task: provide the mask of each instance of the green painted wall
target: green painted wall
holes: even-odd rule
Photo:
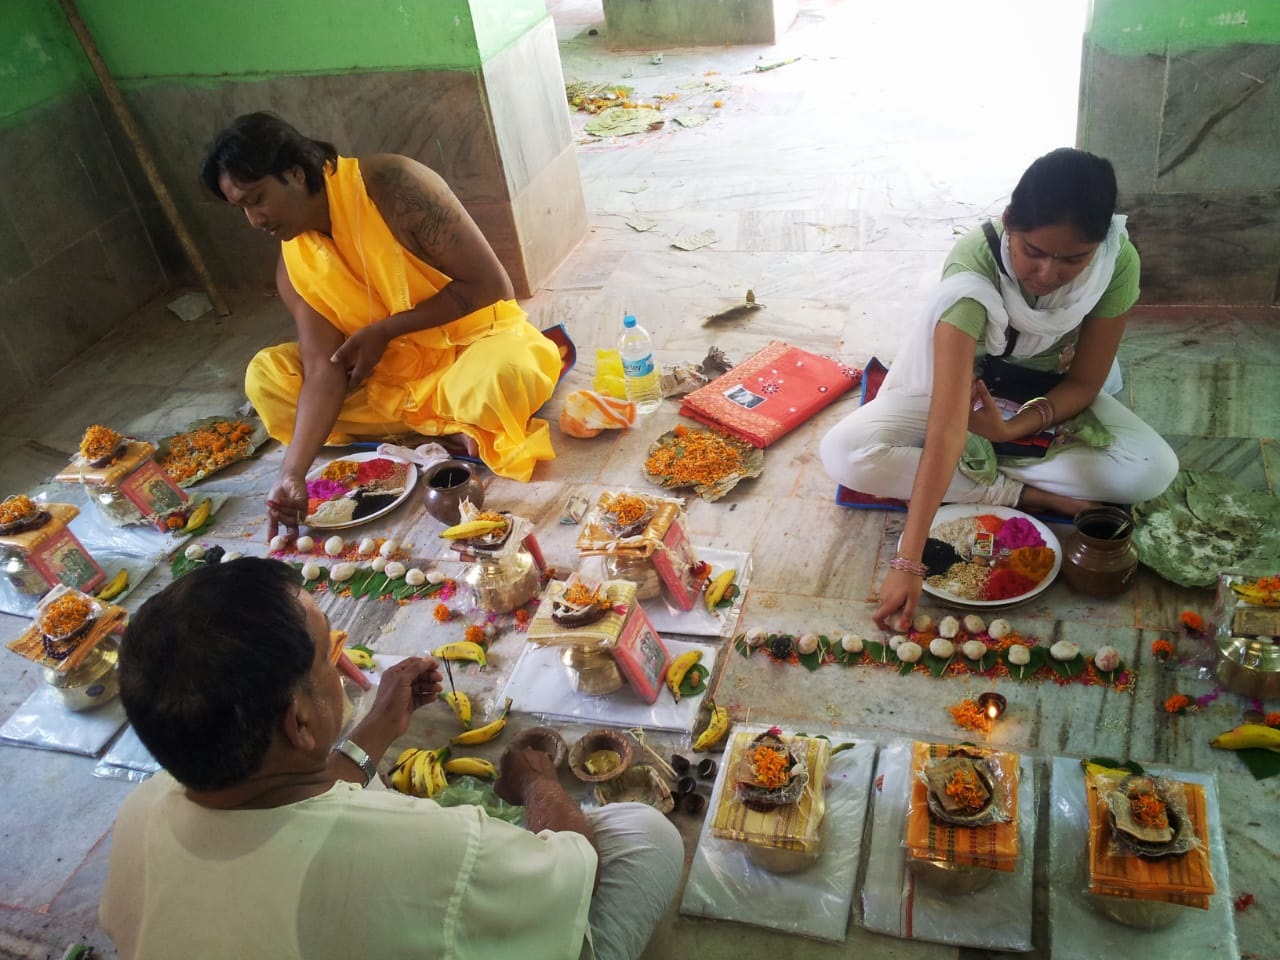
[[[15,116],[32,107],[88,85],[92,77],[88,64],[57,3],[52,0],[3,0],[0,4],[0,120]]]
[[[1280,4],[1274,0],[1094,0],[1089,34],[1092,42],[1113,53],[1129,55],[1175,53],[1239,43],[1280,44]]]
[[[487,60],[504,49],[512,42],[548,16],[545,0],[470,0],[470,7],[481,60]]]

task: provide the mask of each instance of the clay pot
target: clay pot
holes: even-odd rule
[[[1074,518],[1074,530],[1065,543],[1062,573],[1068,584],[1075,591],[1097,597],[1114,597],[1130,587],[1139,564],[1137,548],[1132,542],[1133,518],[1121,508],[1107,506],[1080,511]]]
[[[425,502],[427,512],[440,522],[450,526],[460,522],[460,504],[465,498],[478,508],[484,504],[484,488],[476,474],[476,467],[464,461],[446,460],[431,466],[424,474]]]

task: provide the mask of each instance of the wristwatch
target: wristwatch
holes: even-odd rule
[[[344,739],[333,748],[335,752],[341,753],[357,765],[365,775],[365,787],[377,776],[377,764],[364,749],[350,739]]]

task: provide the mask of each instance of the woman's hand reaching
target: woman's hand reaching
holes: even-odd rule
[[[901,570],[891,569],[886,575],[881,585],[880,592],[881,603],[873,615],[873,619],[880,628],[892,632],[899,632],[907,629],[912,623],[922,590],[922,579],[918,576]]]
[[[981,379],[975,379],[971,389],[968,428],[969,432],[994,442],[1002,442],[1013,438],[1009,436],[1009,429],[997,402]]]

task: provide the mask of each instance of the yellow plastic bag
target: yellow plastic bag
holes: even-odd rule
[[[627,400],[622,360],[618,349],[596,349],[596,373],[592,383],[593,390],[600,394],[622,400]]]

